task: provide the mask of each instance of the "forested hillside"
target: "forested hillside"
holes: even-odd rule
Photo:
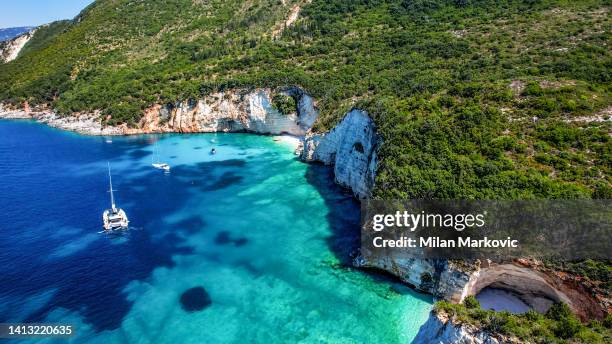
[[[287,0],[98,0],[82,12],[74,21],[56,23],[38,32],[16,61],[0,66],[0,100],[10,103],[48,104],[64,115],[79,111],[101,110],[108,124],[136,124],[148,106],[194,98],[225,88],[300,86],[316,98],[322,113],[315,130],[329,130],[352,106],[366,109],[375,121],[383,141],[374,196],[389,198],[572,198],[581,197],[612,198],[611,87],[610,2],[602,0],[567,1],[559,0],[366,0],[356,1],[334,0],[293,1]]]

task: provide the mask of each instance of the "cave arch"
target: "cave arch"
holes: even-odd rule
[[[544,313],[555,302],[563,301],[573,308],[571,301],[565,294],[557,289],[547,278],[547,276],[535,270],[512,264],[503,264],[501,265],[493,265],[482,268],[475,274],[466,287],[463,298],[471,295],[476,296],[485,288],[491,288],[498,289],[510,292],[515,295],[531,308],[539,312]]]

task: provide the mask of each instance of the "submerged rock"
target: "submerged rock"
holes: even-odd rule
[[[230,236],[230,233],[226,231],[219,232],[215,239],[215,243],[219,245],[223,245],[228,244],[232,242],[232,240]]]
[[[223,232],[219,232],[215,239],[215,243],[218,245],[225,245],[232,244],[236,246],[237,247],[242,246],[248,243],[248,239],[242,237],[240,238],[233,238],[231,237],[231,233],[226,231],[221,231]]]
[[[212,304],[212,301],[208,292],[201,286],[197,286],[199,287],[194,287],[187,290],[182,294],[180,298],[180,302],[182,307],[185,311],[190,312],[200,311]]]

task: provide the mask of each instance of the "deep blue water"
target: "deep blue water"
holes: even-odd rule
[[[404,342],[412,338],[430,310],[430,300],[398,284],[348,268],[345,263],[357,244],[358,206],[351,196],[331,183],[329,168],[297,162],[289,144],[267,137],[242,134],[155,135],[110,138],[88,137],[53,129],[28,121],[0,121],[0,281],[0,322],[68,322],[78,327],[74,342],[240,342],[247,337],[249,342]],[[123,235],[111,236],[101,233],[101,212],[109,206],[106,162],[111,161],[117,204],[128,212],[131,228]],[[193,287],[204,289],[211,302],[201,311],[190,312],[180,305],[181,294]],[[169,175],[150,167],[155,141],[163,161],[173,165]],[[209,155],[210,147],[216,147],[218,154]]]

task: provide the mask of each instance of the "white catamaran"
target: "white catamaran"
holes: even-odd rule
[[[168,172],[170,171],[170,165],[167,164],[159,161],[159,153],[157,145],[157,142],[155,142],[153,152],[152,162],[152,166],[157,169],[160,169],[165,171]]]
[[[115,204],[113,191],[112,184],[112,179],[111,174],[110,163],[108,163],[109,182],[110,188],[111,202],[112,208],[104,211],[103,216],[103,226],[106,231],[111,231],[125,229],[128,227],[129,221],[127,216],[125,212],[121,208],[117,208]]]

